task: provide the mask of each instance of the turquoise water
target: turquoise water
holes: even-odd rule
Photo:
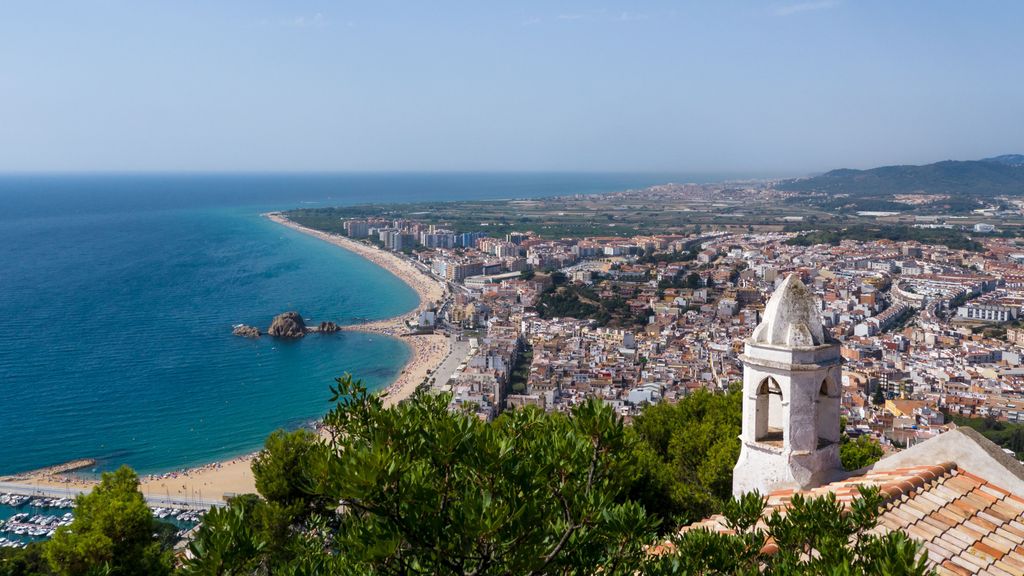
[[[364,334],[313,335],[297,342],[232,337],[231,326],[239,322],[266,327],[277,312],[295,309],[314,321],[386,318],[410,310],[416,303],[415,293],[389,273],[348,252],[267,221],[258,214],[271,209],[365,202],[519,197],[614,190],[672,180],[667,175],[361,174],[353,175],[248,175],[174,176],[168,175],[0,176],[0,424],[0,475],[85,457],[97,458],[103,470],[126,463],[145,473],[203,463],[254,450],[273,429],[296,427],[324,414],[331,381],[347,370],[377,389],[393,381],[408,355],[408,348],[398,340]]]

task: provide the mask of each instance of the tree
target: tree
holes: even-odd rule
[[[735,456],[714,438],[721,433],[735,441],[738,430],[730,429],[740,402],[738,390],[723,396],[700,391],[683,401],[679,411],[657,410],[644,413],[634,434],[608,406],[591,399],[567,414],[546,414],[531,407],[506,413],[490,423],[447,409],[449,396],[419,393],[398,406],[386,408],[358,382],[345,375],[332,390],[334,407],[324,420],[331,439],[310,444],[300,435],[276,434],[259,457],[260,485],[275,501],[253,495],[233,498],[226,508],[210,512],[192,545],[183,572],[190,575],[539,574],[669,575],[686,574],[757,574],[762,567],[769,574],[926,574],[919,546],[903,535],[869,536],[882,504],[877,491],[867,491],[845,511],[832,496],[810,501],[795,494],[788,514],[763,517],[765,502],[757,493],[738,499],[716,497],[734,535],[692,530],[672,537],[669,552],[655,556],[649,546],[658,543],[657,522],[633,497],[639,489],[658,488],[656,481],[679,482],[674,474],[696,474],[689,486],[718,494],[727,489]],[[271,533],[266,516],[277,506],[302,504],[303,513],[292,516],[287,530]],[[667,475],[638,486],[636,478],[651,479],[638,453],[665,465],[652,467],[651,473]],[[662,452],[673,455],[672,464],[694,468],[685,473],[659,460]],[[772,540],[779,546],[773,555],[765,545]]]
[[[879,460],[883,454],[882,446],[879,443],[868,436],[861,436],[852,441],[844,437],[840,447],[840,457],[843,467],[847,470],[856,470],[872,464]]]
[[[103,474],[101,482],[89,493],[77,497],[74,519],[70,526],[59,527],[54,537],[45,547],[45,555],[53,572],[60,575],[89,575],[102,573],[117,576],[170,574],[171,568],[171,556],[169,551],[165,551],[154,536],[155,526],[152,514],[138,489],[139,483],[137,475],[128,467],[122,467],[115,472]]]
[[[232,499],[226,508],[213,508],[206,514],[200,531],[189,545],[192,558],[185,565],[182,571],[185,575],[220,576],[253,574],[260,570],[266,573],[270,559],[266,534],[256,516],[256,509],[264,505],[257,497],[241,496]]]
[[[264,444],[264,449],[253,459],[252,468],[257,489],[268,501],[275,502],[288,506],[298,503],[305,504],[309,495],[304,489],[302,477],[305,470],[305,460],[315,448],[317,441],[315,433],[302,429],[289,433],[279,430],[270,434]]]
[[[884,405],[886,399],[883,391],[881,385],[877,385],[873,396],[872,403],[877,406]]]
[[[723,395],[700,389],[674,404],[663,403],[647,406],[626,432],[636,436],[637,468],[632,472],[629,495],[662,521],[661,526],[666,529],[696,521],[720,511],[732,496],[732,470],[739,456],[742,407],[742,395],[738,387]]]
[[[23,549],[0,547],[0,576],[32,576],[50,574],[49,565],[45,556],[45,542],[34,542]]]
[[[256,528],[259,510],[270,502],[238,500],[208,520],[193,544],[187,574],[238,574],[268,566],[273,573],[383,574],[401,573],[462,574],[621,573],[621,566],[638,566],[644,556],[643,545],[652,539],[656,525],[639,505],[624,499],[623,472],[632,460],[623,424],[609,406],[593,400],[576,407],[570,415],[548,414],[529,408],[508,412],[490,424],[448,409],[449,396],[418,393],[409,401],[387,409],[357,381],[346,375],[333,390],[334,407],[323,422],[332,435],[330,441],[316,444],[305,457],[301,477],[306,502],[333,502],[336,509],[329,514],[314,513],[298,520],[283,537],[294,556],[284,564],[268,552],[267,536]],[[245,568],[239,573],[227,568],[226,558]]]

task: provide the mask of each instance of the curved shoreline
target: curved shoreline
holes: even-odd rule
[[[377,249],[355,241],[302,226],[286,218],[279,211],[261,215],[276,223],[350,251],[389,272],[411,288],[418,297],[417,306],[411,311],[389,318],[359,324],[342,326],[342,330],[374,333],[402,339],[412,351],[396,380],[379,392],[386,406],[392,406],[412,395],[415,390],[444,359],[450,350],[447,338],[438,334],[407,335],[406,319],[413,317],[422,309],[443,299],[446,294],[445,288],[411,262],[393,253]],[[194,503],[206,507],[231,495],[256,492],[255,481],[251,471],[252,453],[195,467],[160,474],[140,475],[141,490],[150,502]],[[8,482],[7,487],[29,492],[51,490],[88,491],[97,481],[54,472],[48,468],[6,476],[0,480]]]
[[[279,212],[270,212],[263,216],[274,222],[352,252],[391,273],[408,286],[417,294],[419,301],[414,310],[389,318],[357,324],[342,326],[343,330],[367,332],[402,338],[408,331],[405,321],[427,306],[434,305],[446,296],[446,289],[437,281],[406,259],[396,254],[363,244],[342,236],[334,235],[302,226],[288,219]],[[386,406],[393,405],[410,396],[424,379],[445,357],[447,343],[442,335],[431,334],[404,337],[412,352],[398,378],[381,392]]]

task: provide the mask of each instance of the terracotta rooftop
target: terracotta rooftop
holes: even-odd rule
[[[924,545],[929,561],[938,574],[1016,576],[1024,574],[1024,499],[1005,490],[985,479],[958,468],[953,462],[870,472],[816,488],[799,492],[808,497],[819,497],[832,491],[840,502],[847,503],[859,495],[858,486],[878,486],[885,500],[884,510],[874,531],[878,533],[900,530]],[[768,495],[768,503],[764,516],[769,516],[773,511],[787,508],[795,490],[776,490]],[[728,532],[724,517],[716,515],[683,529],[688,530],[701,527],[720,532]]]

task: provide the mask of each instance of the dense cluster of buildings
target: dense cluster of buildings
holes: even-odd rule
[[[367,220],[345,222],[355,236],[392,234],[418,239],[407,252],[452,285],[455,298],[444,320],[472,341],[471,354],[443,387],[453,393],[452,405],[490,419],[509,407],[530,405],[561,412],[589,397],[601,397],[628,418],[650,402],[673,401],[699,388],[724,389],[740,381],[743,343],[762,319],[766,298],[786,277],[796,274],[814,294],[822,327],[839,342],[844,364],[841,377],[841,410],[851,435],[871,434],[889,446],[910,446],[948,429],[946,414],[1024,422],[1024,330],[1015,327],[1024,303],[1024,259],[1012,240],[989,238],[982,253],[909,243],[845,241],[836,246],[788,246],[789,233],[747,233],[546,239],[525,232],[500,238],[462,234],[409,221]],[[536,306],[544,293],[554,289],[551,272],[561,273],[560,281],[584,287],[598,299],[621,299],[630,312],[647,320],[635,325],[602,324],[594,319],[541,317]]]

